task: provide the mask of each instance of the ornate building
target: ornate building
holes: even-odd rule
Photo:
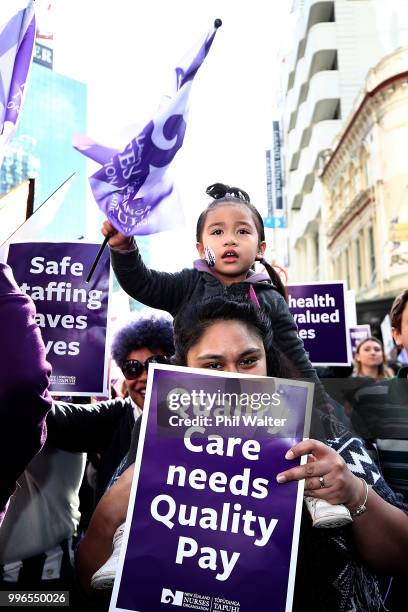
[[[346,279],[349,287],[355,290],[358,304],[359,322],[373,322],[384,315],[393,297],[408,287],[408,159],[405,153],[408,136],[408,46],[386,56],[369,72],[363,89],[356,101],[331,151],[326,156],[321,178],[325,195],[325,204],[322,208],[323,221],[329,266],[328,273],[330,279]]]
[[[289,51],[282,54],[281,120],[284,166],[284,195],[288,220],[288,232],[290,276],[293,281],[325,280],[328,276],[323,205],[324,196],[318,176],[321,170],[322,158],[347,121],[356,97],[363,86],[368,72],[385,54],[398,47],[408,38],[408,11],[403,11],[397,1],[390,0],[386,3],[381,0],[294,0],[295,32],[290,38]],[[352,180],[344,177],[345,189],[352,189]],[[368,263],[363,273],[369,274]],[[353,162],[359,166],[360,162],[356,157]]]

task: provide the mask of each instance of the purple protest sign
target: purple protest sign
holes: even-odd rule
[[[186,610],[253,612],[273,609],[277,612],[290,611],[292,603],[304,482],[290,482],[283,486],[276,483],[276,475],[291,465],[299,465],[299,459],[290,463],[284,458],[288,448],[308,436],[313,388],[311,383],[269,378],[258,378],[168,366],[156,366],[150,369],[137,458],[124,539],[109,612],[155,612],[166,609],[170,603]]]
[[[363,340],[371,336],[371,328],[369,324],[363,324],[361,325],[357,325],[349,328],[349,330],[352,356],[353,360],[354,358],[358,344]]]
[[[221,20],[216,20],[213,27],[183,59],[174,69],[172,90],[163,99],[158,111],[153,118],[127,145],[121,152],[99,144],[86,137],[76,135],[73,140],[73,144],[76,149],[102,165],[100,169],[89,178],[93,194],[98,205],[116,229],[126,235],[141,235],[152,234],[180,226],[180,203],[168,170],[171,163],[183,143],[186,127],[190,91],[193,79],[208,53],[214,39],[217,28],[221,25]]]
[[[344,281],[337,281],[325,283],[294,284],[287,287],[289,309],[294,318],[299,330],[299,337],[303,340],[306,350],[313,365],[320,366],[342,366],[349,365],[351,361],[350,347],[345,300],[346,291]]]
[[[97,244],[32,242],[11,244],[9,248],[8,263],[13,270],[14,276],[22,291],[28,294],[33,300],[37,309],[36,321],[40,328],[45,344],[48,361],[52,364],[51,391],[59,395],[107,395],[107,358],[106,333],[108,314],[109,280],[109,255],[105,253],[90,283],[85,283],[86,274],[99,248]]]

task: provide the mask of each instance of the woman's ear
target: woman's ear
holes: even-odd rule
[[[398,347],[403,345],[402,344],[401,333],[394,327],[392,327],[392,335],[395,343]]]
[[[203,259],[205,259],[205,249],[203,244],[199,242],[197,242],[196,245],[197,250],[200,258]]]

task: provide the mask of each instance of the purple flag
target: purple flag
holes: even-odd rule
[[[130,143],[121,152],[98,144],[85,137],[75,136],[73,143],[75,148],[92,159],[102,164],[102,168],[90,177],[90,183],[97,204],[117,230],[126,235],[142,235],[151,234],[170,229],[176,226],[178,221],[176,212],[177,200],[174,185],[168,173],[168,169],[175,155],[182,145],[186,128],[189,93],[194,76],[203,62],[212,44],[216,30],[221,24],[221,20],[216,20],[212,29],[175,69],[172,91],[164,97],[156,115]]]
[[[0,164],[4,154],[4,145],[15,130],[23,99],[25,85],[32,58],[35,36],[35,18],[32,0],[16,0],[10,8],[3,13],[5,20],[0,23]]]

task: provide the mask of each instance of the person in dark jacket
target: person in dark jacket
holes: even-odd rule
[[[142,412],[146,387],[148,364],[154,362],[164,362],[173,352],[173,329],[171,320],[163,317],[136,318],[118,331],[112,345],[112,355],[118,365],[122,370],[129,396],[124,399],[119,397],[114,399],[86,405],[55,401],[47,417],[48,444],[56,448],[73,452],[99,453],[101,457],[96,479],[95,504],[100,499],[116,469],[128,451],[130,445],[133,426]]]
[[[308,494],[318,498],[347,504],[354,516],[351,525],[334,529],[313,529],[308,514],[304,512],[302,520],[296,581],[294,610],[301,612],[306,610],[348,612],[374,612],[385,611],[380,590],[380,581],[376,573],[408,572],[405,550],[408,543],[408,507],[387,486],[376,467],[366,455],[364,445],[359,439],[346,434],[333,441],[332,448],[314,439],[312,426],[311,437],[294,446],[285,457],[290,460],[301,455],[311,454],[314,460],[296,468],[290,466],[277,477],[283,494],[288,482],[304,479]],[[189,367],[262,376],[269,375],[290,376],[292,370],[274,347],[271,331],[264,315],[247,302],[227,302],[217,298],[195,306],[186,307],[175,328],[175,362]],[[89,532],[82,542],[78,555],[78,570],[83,581],[90,580],[90,565],[95,562],[104,532],[113,514],[118,523],[125,519],[128,504],[132,469],[130,467],[104,496],[96,512]],[[105,566],[104,588],[113,584],[124,528],[115,536],[114,555]],[[320,413],[317,418],[326,419],[327,415]],[[322,488],[321,481],[322,476],[327,481]],[[253,567],[254,573],[261,568]]]
[[[111,249],[111,262],[120,285],[130,296],[151,307],[166,310],[174,316],[188,303],[200,303],[207,297],[221,295],[227,299],[233,299],[243,295],[263,309],[269,318],[277,346],[293,364],[302,376],[317,381],[317,377],[305,351],[302,340],[297,336],[297,326],[287,306],[285,289],[278,274],[263,258],[266,246],[263,220],[256,208],[251,204],[248,194],[240,189],[218,183],[208,188],[207,192],[213,199],[197,220],[196,245],[200,258],[194,264],[194,269],[185,269],[180,272],[168,273],[148,269],[144,264],[133,238],[119,233],[108,221],[104,222],[102,233],[110,238],[108,243]],[[269,274],[255,273],[252,268],[256,260],[264,266]]]
[[[41,449],[46,437],[45,417],[51,405],[51,398],[48,392],[50,366],[46,360],[46,354],[40,331],[35,322],[35,307],[30,297],[22,293],[15,281],[11,269],[8,265],[0,263],[0,335],[1,341],[0,364],[0,414],[1,418],[0,461],[2,468],[0,482],[0,526],[3,519],[9,499],[16,487],[16,481],[34,455]]]

